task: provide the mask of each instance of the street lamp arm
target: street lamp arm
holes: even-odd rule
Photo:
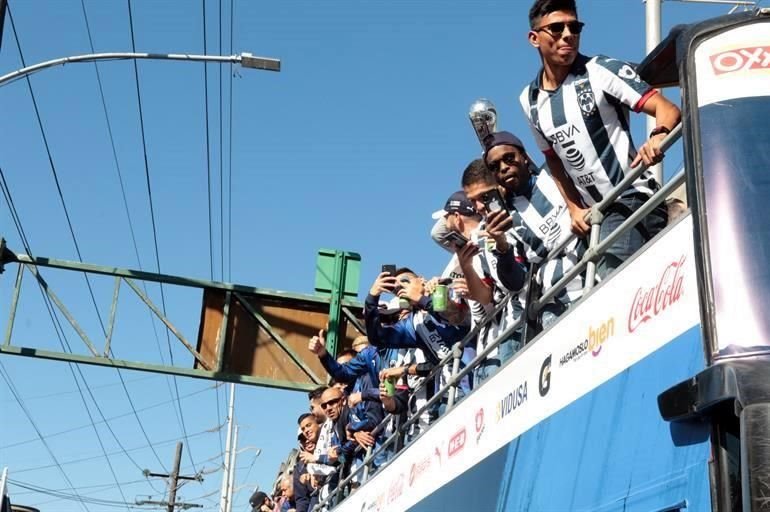
[[[105,53],[85,54],[54,59],[29,66],[9,73],[0,77],[0,87],[6,83],[51,67],[72,63],[101,61],[108,60],[127,60],[138,59],[169,60],[199,62],[218,62],[237,63],[248,68],[272,71],[280,71],[280,59],[258,57],[248,53],[227,56],[180,54],[138,53],[128,52],[111,52]]]

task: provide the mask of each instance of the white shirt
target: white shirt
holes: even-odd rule
[[[608,191],[618,184],[630,170],[630,164],[636,155],[629,127],[629,110],[640,111],[646,101],[656,91],[640,79],[632,64],[604,56],[587,57],[579,54],[564,82],[554,91],[544,91],[541,86],[541,74],[521,93],[520,100],[538,146],[544,153],[558,155],[587,207],[600,201]],[[624,194],[641,193],[649,196],[659,187],[650,171],[645,171]]]

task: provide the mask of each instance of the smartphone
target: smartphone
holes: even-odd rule
[[[454,231],[449,231],[444,237],[443,241],[450,243],[455,246],[456,249],[459,249],[465,246],[469,241],[466,237],[461,234]]]
[[[381,271],[382,273],[386,273],[391,276],[395,276],[396,270],[396,265],[392,264],[385,264],[387,265],[382,265],[382,269]]]
[[[493,213],[497,211],[504,210],[508,211],[502,196],[497,188],[495,188],[486,192],[482,197],[482,201],[485,205],[486,209],[489,213]]]

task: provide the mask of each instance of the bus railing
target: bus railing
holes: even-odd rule
[[[429,411],[447,396],[445,414],[455,406],[457,390],[462,379],[475,371],[500,344],[511,338],[516,331],[523,326],[527,318],[534,319],[543,307],[547,304],[577,276],[586,271],[585,288],[581,301],[595,284],[596,272],[596,262],[617,239],[668,198],[685,180],[685,171],[681,170],[656,192],[638,209],[600,243],[599,230],[604,211],[649,167],[640,163],[628,173],[621,182],[587,213],[586,218],[591,227],[588,249],[578,263],[536,300],[525,305],[524,311],[515,322],[498,335],[464,367],[460,368],[463,348],[477,336],[481,329],[493,322],[516,294],[510,293],[491,311],[460,341],[454,344],[450,354],[441,359],[416,388],[409,391],[412,395],[425,386],[430,379],[434,379],[451,360],[453,366],[450,379],[414,412],[407,411],[407,420],[400,425],[398,416],[389,413],[373,431],[374,435],[379,434],[391,421],[395,422],[394,432],[376,448],[369,447],[363,460],[322,500],[314,507],[313,512],[322,511],[332,504],[336,506],[352,481],[362,473],[360,487],[364,485],[371,474],[371,465],[377,457],[400,439],[407,436],[411,426],[416,423],[425,412]],[[540,265],[559,257],[576,236],[572,234],[550,252]],[[660,147],[664,153],[681,137],[681,123],[664,139]],[[410,444],[430,431],[430,426],[406,442]],[[381,470],[395,459],[395,454],[376,470]],[[354,453],[359,453],[363,450],[358,447]],[[339,474],[340,468],[333,474]]]

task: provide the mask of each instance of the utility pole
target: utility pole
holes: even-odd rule
[[[236,465],[238,438],[239,429],[240,427],[236,425],[234,431],[233,442],[231,450],[231,456],[228,479],[227,504],[227,508],[226,512],[232,512],[233,500],[234,484]]]
[[[648,54],[661,42],[661,8],[662,0],[645,0],[646,26],[646,53]],[[649,167],[659,184],[663,184],[663,164],[660,163]],[[647,116],[646,131],[647,135],[657,126],[656,119],[650,116]],[[648,138],[645,135],[644,139]]]
[[[221,489],[219,512],[227,512],[230,499],[229,490],[229,481],[230,469],[232,465],[232,453],[234,453],[233,445],[234,429],[234,404],[235,386],[233,382],[230,385],[230,395],[228,412],[226,444],[224,458],[224,471]]]
[[[176,446],[175,456],[171,474],[152,473],[147,470],[143,471],[146,477],[169,478],[169,494],[168,501],[150,501],[148,500],[136,501],[136,505],[157,505],[166,507],[167,512],[175,512],[176,507],[185,510],[191,508],[202,508],[203,505],[188,503],[176,502],[176,493],[179,480],[193,480],[202,482],[204,478],[199,474],[192,476],[182,476],[179,474],[181,461],[183,442],[178,442]]]

